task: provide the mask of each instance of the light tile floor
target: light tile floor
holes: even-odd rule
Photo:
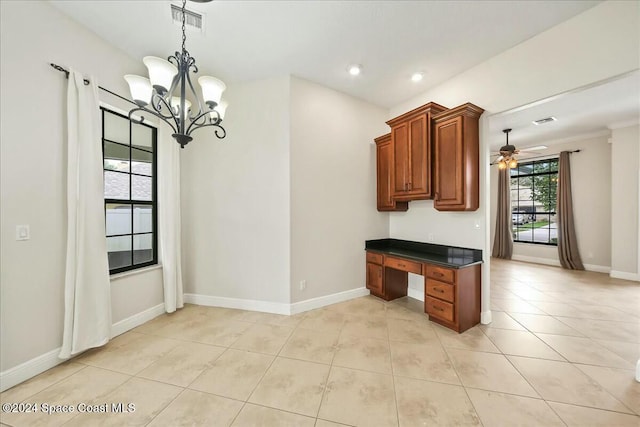
[[[640,426],[640,384],[634,381],[634,365],[640,355],[640,284],[617,280],[598,273],[564,271],[558,268],[492,260],[492,289],[493,324],[476,326],[461,335],[429,322],[419,301],[405,298],[390,303],[368,296],[292,317],[189,305],[175,314],[162,316],[112,340],[106,347],[88,352],[1,394],[0,401],[68,405],[135,404],[135,412],[115,413],[1,414],[2,425],[19,426],[63,425],[68,426],[114,425],[189,426],[399,426],[441,425],[528,426]]]

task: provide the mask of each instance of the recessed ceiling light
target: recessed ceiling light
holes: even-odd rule
[[[549,117],[537,120],[534,120],[532,123],[536,125],[538,125],[545,124],[550,122],[557,121],[557,120],[555,117],[551,116]]]
[[[348,69],[349,75],[350,73],[353,77],[354,76],[360,75],[360,74],[362,70],[362,66],[357,64],[353,64],[355,65],[351,65]]]
[[[413,74],[412,73],[411,80],[414,82],[418,82],[422,80],[424,76],[424,73],[422,72],[417,72]]]

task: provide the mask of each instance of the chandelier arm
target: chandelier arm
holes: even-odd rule
[[[205,110],[203,109],[202,104],[200,100],[200,98],[195,90],[190,77],[190,72],[189,74],[187,70],[186,77],[187,82],[198,105],[198,112],[196,113],[197,117],[195,118],[190,114],[189,116],[190,120],[194,121],[198,119],[202,114]],[[195,68],[195,60],[193,60],[193,65]]]
[[[206,127],[214,127],[216,128],[214,132],[216,135],[218,139],[222,139],[226,137],[226,130],[218,123],[210,123],[206,124],[197,126],[190,131],[189,136],[193,131]],[[220,135],[219,132],[221,129],[222,133]]]
[[[159,118],[169,125],[175,133],[177,132],[176,127],[162,115],[157,113],[156,112],[145,107],[138,107],[130,110],[128,115],[130,120],[135,123],[140,124],[144,122],[144,117],[141,116],[140,121],[132,117],[133,113],[137,111],[142,111],[153,115]]]
[[[187,129],[186,134],[189,135],[194,128],[194,130],[201,127],[208,126],[213,126],[218,125],[221,121],[219,117],[219,113],[214,110],[212,111],[207,111],[200,113],[197,117],[193,118],[191,123]],[[212,112],[218,113],[218,119],[213,120],[209,123],[206,122],[205,116]],[[205,118],[200,122],[198,120]]]
[[[169,123],[169,119],[171,119],[175,122],[176,126],[171,127],[175,129],[179,129],[179,123],[178,118],[173,112],[173,110],[170,105],[165,98],[157,94],[153,94],[158,100],[158,108],[154,102],[152,105],[155,111],[154,115],[158,117],[163,119],[165,122]],[[165,115],[161,113],[162,107],[160,103],[164,104],[164,105],[171,114],[172,115]]]

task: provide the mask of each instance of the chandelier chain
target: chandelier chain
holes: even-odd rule
[[[184,52],[186,49],[186,29],[185,25],[186,13],[186,0],[183,0],[182,9],[182,51]]]

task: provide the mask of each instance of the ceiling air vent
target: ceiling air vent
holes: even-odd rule
[[[185,8],[185,24],[187,28],[203,33],[203,15],[189,10]],[[182,25],[182,8],[171,3],[171,13],[174,24]]]
[[[546,124],[547,123],[552,122],[557,120],[556,118],[551,116],[552,117],[549,117],[533,121],[532,123],[536,125]]]

